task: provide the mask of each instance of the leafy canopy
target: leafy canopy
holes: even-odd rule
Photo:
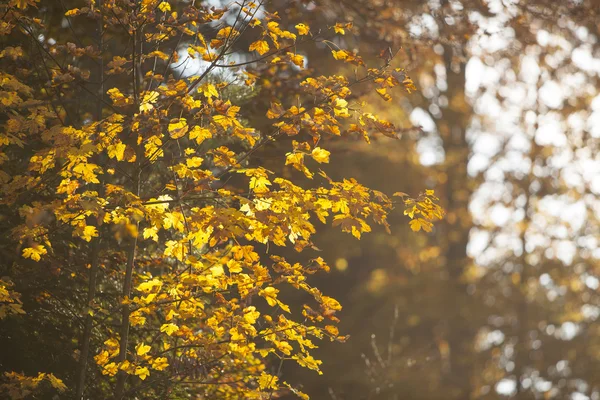
[[[304,22],[288,28],[260,4],[244,0],[228,9],[209,8],[192,2],[89,0],[82,6],[61,11],[62,29],[53,21],[46,22],[36,0],[12,0],[1,7],[0,34],[7,45],[1,51],[0,110],[2,117],[0,137],[0,197],[7,228],[19,254],[0,286],[0,318],[19,318],[24,311],[18,289],[27,285],[27,276],[44,264],[64,286],[88,296],[64,295],[61,303],[81,312],[84,323],[64,333],[77,343],[77,372],[62,370],[30,376],[7,371],[2,389],[15,399],[40,389],[42,380],[58,391],[76,390],[79,395],[92,387],[100,398],[201,395],[206,398],[260,398],[287,391],[306,397],[278,375],[285,359],[320,373],[320,361],[310,355],[317,339],[346,341],[335,326],[342,305],[310,284],[307,276],[330,267],[321,257],[304,257],[300,264],[276,254],[278,247],[292,246],[299,252],[317,248],[312,242],[317,223],[329,222],[358,239],[376,223],[390,230],[386,219],[394,204],[390,198],[351,179],[335,181],[317,167],[330,162],[329,138],[380,135],[396,138],[396,128],[390,123],[362,110],[351,89],[368,83],[387,101],[396,85],[414,91],[413,83],[401,69],[386,65],[369,69],[359,56],[318,35]],[[331,46],[334,59],[355,70],[352,79],[339,75],[313,77],[299,48],[318,41]],[[413,230],[431,231],[432,221],[443,217],[432,190],[413,200],[402,193]],[[253,161],[256,154],[276,141],[289,145],[288,137],[292,137],[290,150],[280,155],[285,175],[278,174]],[[244,99],[265,88],[276,94],[265,109],[256,111]],[[293,310],[284,300],[286,287],[305,292],[309,300],[301,310]],[[254,37],[247,46],[249,62],[231,61],[246,37]],[[274,89],[291,76],[300,78],[293,93]],[[317,183],[308,189],[301,186],[294,170]],[[352,26],[337,23],[329,33],[343,35]],[[42,289],[35,298],[40,308],[47,300]],[[186,73],[199,65],[202,73]]]

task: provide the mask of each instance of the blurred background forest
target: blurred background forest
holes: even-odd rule
[[[419,91],[387,104],[375,95],[362,100],[403,128],[399,142],[343,143],[343,152],[333,155],[331,175],[345,174],[386,193],[399,188],[410,193],[434,187],[448,215],[429,235],[412,235],[399,211],[392,222],[393,234],[377,231],[367,236],[357,245],[333,230],[324,231],[316,242],[335,269],[327,276],[317,276],[320,285],[343,303],[341,331],[352,336],[347,344],[325,343],[318,354],[325,360],[323,377],[300,371],[307,392],[318,399],[600,399],[599,262],[600,218],[600,85],[600,4],[595,0],[570,1],[458,1],[346,0],[338,1],[279,1],[274,5],[284,20],[307,20],[314,23],[338,21],[354,23],[351,33],[339,39],[371,61],[387,51],[396,55],[392,63],[407,69]],[[328,48],[323,45],[323,54],[307,54],[308,67],[334,73],[337,64],[328,65]]]
[[[418,90],[388,102],[372,93],[357,99],[402,128],[396,141],[373,139],[370,146],[360,141],[328,141],[333,161],[323,169],[333,178],[353,177],[372,188],[389,194],[399,190],[412,194],[433,188],[447,214],[431,233],[412,233],[400,206],[391,217],[392,235],[376,228],[358,243],[334,228],[323,227],[314,241],[320,250],[316,252],[334,267],[330,273],[311,276],[311,282],[342,303],[340,333],[351,335],[347,343],[323,342],[315,354],[324,361],[321,375],[289,365],[282,372],[287,381],[298,384],[314,399],[350,400],[359,399],[600,399],[600,208],[600,3],[594,0],[273,0],[263,5],[267,10],[280,13],[282,27],[305,22],[315,27],[352,22],[345,35],[332,38],[333,43],[359,52],[367,64],[380,65],[393,55],[392,66],[405,68]],[[306,58],[307,68],[318,74],[353,73],[331,57],[331,45],[321,43],[297,50]],[[65,12],[75,1],[42,1],[41,10],[60,27]],[[258,84],[258,92],[248,95],[248,107],[267,108],[273,91],[283,90]],[[298,174],[269,159],[279,150],[275,144],[261,151],[257,159],[269,169],[289,174]],[[300,73],[283,81],[292,96],[302,77]],[[11,344],[14,355],[29,345],[26,335]],[[240,43],[239,59],[247,58],[248,43]],[[266,127],[269,122],[260,114],[252,124]],[[303,298],[292,299],[289,304],[302,304]]]

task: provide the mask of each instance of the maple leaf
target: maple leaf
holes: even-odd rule
[[[271,183],[267,178],[263,176],[259,176],[259,177],[254,176],[252,177],[251,177],[249,186],[254,192],[259,193],[264,193],[269,191],[268,187],[266,187],[271,185]]]
[[[118,371],[118,367],[116,363],[115,362],[111,362],[103,367],[102,372],[103,375],[107,375],[112,376],[116,375]]]
[[[39,244],[35,244],[32,246],[24,249],[23,252],[23,257],[25,258],[29,258],[35,261],[40,261],[42,255],[48,254],[46,249],[43,245]]]
[[[136,289],[139,291],[148,293],[156,288],[160,289],[161,288],[163,284],[160,280],[155,278],[149,281],[139,284]]]
[[[198,88],[198,92],[203,94],[206,98],[211,99],[212,99],[212,97],[218,98],[219,96],[219,92],[218,92],[216,87],[212,84],[204,84]]]
[[[310,30],[309,26],[303,23],[300,23],[294,26],[298,30],[298,34],[301,35],[308,35]]]
[[[169,3],[165,1],[162,1],[158,6],[159,10],[163,12],[171,11],[171,7]]]
[[[269,46],[267,42],[263,40],[259,40],[252,43],[249,48],[250,51],[256,51],[261,55],[263,55],[269,51]]]
[[[304,58],[302,55],[294,54],[290,54],[290,58],[293,64],[298,65],[296,66],[303,67],[304,65]]]
[[[152,238],[153,241],[158,242],[158,237],[157,233],[158,231],[158,227],[154,226],[150,227],[148,227],[143,230],[143,238],[145,239]]]
[[[413,231],[417,232],[422,229],[427,232],[431,232],[433,223],[421,218],[417,218],[410,221],[410,227]]]
[[[151,347],[152,346],[146,345],[143,343],[141,343],[136,346],[136,353],[138,356],[142,356],[146,354],[150,351]]]
[[[337,22],[333,28],[336,34],[345,35],[345,33],[346,33],[344,28],[349,26]]]
[[[210,130],[199,126],[194,126],[190,132],[189,135],[190,140],[196,140],[197,144],[202,144],[203,141],[212,138],[212,134]]]
[[[260,389],[264,390],[267,389],[277,389],[278,385],[277,384],[279,378],[276,376],[271,375],[263,371],[260,376],[258,380],[259,385]]]
[[[91,241],[93,237],[98,237],[99,235],[97,230],[95,226],[92,226],[88,225],[83,228],[83,232],[81,234],[81,239],[82,237],[85,241],[89,242]]]
[[[319,163],[329,163],[329,160],[330,152],[326,150],[319,147],[315,147],[312,151],[311,155],[313,159]]]
[[[107,147],[107,151],[109,158],[116,158],[117,160],[118,161],[122,161],[124,158],[125,151],[127,147],[126,145],[120,142],[114,144],[112,144]]]
[[[270,306],[274,306],[277,305],[277,294],[279,290],[273,287],[268,287],[258,292],[259,296],[260,296],[264,297],[267,302]]]
[[[147,367],[136,367],[135,371],[135,375],[139,377],[141,380],[145,380],[150,374],[150,373]]]
[[[332,50],[333,57],[337,60],[344,60],[348,58],[348,52],[345,50]]]
[[[139,108],[140,112],[144,113],[150,111],[155,108],[153,104],[157,101],[159,97],[159,93],[155,91],[149,91],[151,92],[146,92],[143,97],[142,102]],[[152,52],[155,53],[160,53],[166,57],[167,58],[166,54],[159,52]],[[158,54],[154,55],[158,56]]]
[[[156,370],[161,371],[168,367],[169,365],[168,361],[166,357],[159,357],[151,361],[152,362],[151,367]]]
[[[160,327],[160,331],[165,333],[169,336],[171,336],[171,335],[179,330],[179,327],[176,325],[172,323],[167,323],[169,324],[164,324]]]
[[[63,382],[61,379],[57,378],[54,374],[50,373],[49,372],[46,376],[47,379],[50,383],[52,387],[60,391],[60,392],[64,392],[67,388],[67,387]]]
[[[185,118],[176,118],[171,120],[168,126],[168,130],[171,138],[174,139],[178,139],[184,136],[187,132],[189,128],[187,122]]]

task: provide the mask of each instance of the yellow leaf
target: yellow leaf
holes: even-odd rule
[[[118,368],[116,363],[114,362],[112,362],[106,365],[105,365],[102,371],[102,374],[105,375],[114,376],[118,372]]]
[[[424,219],[420,218],[417,218],[410,221],[410,226],[413,231],[417,232],[422,229],[427,232],[431,232],[433,224],[430,222]]]
[[[136,346],[136,353],[139,357],[140,356],[147,354],[150,351],[151,347],[152,346],[146,345],[143,343],[141,343]]]
[[[317,148],[314,148],[311,154],[314,160],[318,162],[319,163],[329,163],[329,160],[330,152],[326,150],[319,147],[315,147]]]
[[[303,23],[298,23],[300,24],[295,25],[295,27],[298,31],[298,34],[301,35],[308,35],[310,28],[309,26]]]
[[[386,88],[377,88],[376,91],[385,101],[389,101],[392,99],[391,95],[388,94]]]
[[[269,51],[269,46],[267,42],[263,40],[259,40],[252,43],[249,48],[250,51],[257,51],[261,56]]]
[[[224,129],[225,129],[233,125],[233,121],[234,119],[228,116],[224,115],[216,115],[214,116],[213,117],[213,121],[223,128]]]
[[[47,254],[47,251],[43,245],[39,244],[35,244],[31,247],[25,248],[23,251],[23,257],[26,258],[30,258],[35,261],[39,261],[40,260],[42,255]]]
[[[276,376],[271,375],[263,371],[260,376],[258,380],[259,385],[260,389],[264,390],[267,389],[277,389],[278,387],[277,383],[278,381],[278,377]]]
[[[266,177],[260,176],[259,177],[253,176],[250,180],[250,182],[249,187],[256,193],[264,193],[269,191],[268,187],[266,187],[271,185],[271,183]]]
[[[148,368],[144,367],[136,367],[135,374],[137,376],[142,380],[145,380],[150,374]]]
[[[168,126],[168,130],[171,138],[174,139],[178,139],[184,136],[187,132],[189,128],[188,127],[187,122],[185,118],[175,118],[170,121]]]
[[[169,59],[169,56],[163,52],[158,50],[156,50],[151,52],[146,56],[151,57],[157,57],[163,60],[165,60]],[[152,92],[155,93],[157,92]]]
[[[421,227],[421,225],[418,219],[413,219],[415,220],[411,220],[409,224],[411,229],[416,232],[420,231]]]
[[[179,314],[172,309],[171,308],[165,317],[165,318],[167,321],[171,321],[175,316],[179,316]]]
[[[163,324],[160,329],[160,331],[165,333],[169,336],[170,336],[175,332],[179,330],[179,327],[176,325],[172,323],[167,323],[169,324]]]
[[[83,232],[81,236],[85,241],[89,242],[91,241],[93,237],[98,237],[98,232],[96,228],[96,227],[87,225],[83,230]]]
[[[112,144],[107,147],[107,151],[109,158],[116,158],[118,162],[124,159],[124,154],[127,146],[120,142],[118,143]]]
[[[257,309],[253,306],[251,306],[244,309],[244,318],[245,322],[251,325],[256,323],[256,322],[260,315],[260,312],[255,310]]]
[[[213,97],[218,98],[219,94],[216,87],[212,84],[205,84],[200,87],[199,86],[198,92],[203,94],[206,98],[210,99]]]
[[[325,325],[325,330],[330,334],[336,336],[340,335],[339,334],[339,331],[337,327],[331,325],[327,325],[326,327]]]
[[[109,356],[109,355],[108,351],[105,350],[95,356],[94,359],[98,365],[104,365],[108,362]]]
[[[167,358],[163,357],[158,357],[152,361],[152,368],[156,370],[161,371],[165,369],[165,368],[169,366]]]
[[[212,138],[212,134],[210,130],[199,126],[194,126],[192,130],[190,132],[189,137],[191,140],[195,139],[198,144],[201,144],[204,140]]]
[[[140,112],[144,113],[150,111],[154,108],[153,104],[156,103],[156,102],[159,97],[159,93],[155,91],[149,91],[151,92],[146,92],[143,97],[142,102],[139,108]],[[160,53],[166,56],[165,54],[157,51],[152,53]]]
[[[261,296],[265,298],[267,302],[270,306],[274,306],[277,305],[277,293],[280,291],[273,287],[268,287],[258,292],[260,297]]]
[[[164,1],[159,4],[158,8],[163,12],[171,11],[171,7],[169,3],[165,1]]]
[[[345,32],[344,25],[343,25],[340,23],[336,23],[336,24],[333,28],[335,32],[335,33],[343,35],[345,35]]]
[[[303,67],[304,65],[304,57],[301,55],[295,54],[291,54],[290,57],[292,63],[300,67]]]
[[[73,172],[81,175],[83,179],[88,183],[100,183],[95,172],[96,170],[101,169],[97,165],[89,163],[79,163],[73,167]]]
[[[334,114],[337,116],[344,117],[348,117],[350,116],[349,111],[347,107],[348,106],[348,102],[347,101],[339,97],[335,99],[334,104]]]
[[[145,282],[144,282],[137,286],[136,290],[143,292],[148,293],[153,290],[156,286],[160,291],[160,287],[161,288],[163,283],[160,280],[156,279],[152,279],[152,280]]]
[[[158,237],[157,233],[158,231],[158,227],[154,226],[150,227],[148,227],[144,229],[143,234],[143,238],[145,239],[152,238],[153,241],[158,242]]]
[[[347,51],[343,50],[337,50],[339,51],[333,50],[332,51],[333,57],[337,60],[344,60],[348,58],[348,54]]]

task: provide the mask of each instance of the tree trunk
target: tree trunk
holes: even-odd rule
[[[438,128],[445,153],[445,160],[442,166],[443,172],[447,177],[442,197],[448,214],[441,228],[440,235],[444,253],[449,280],[448,304],[452,307],[448,311],[449,318],[445,321],[449,354],[444,378],[445,386],[449,388],[449,398],[464,400],[472,399],[472,387],[474,343],[476,331],[473,326],[472,314],[474,301],[468,294],[466,285],[462,280],[463,273],[471,261],[467,255],[471,218],[468,207],[473,191],[473,185],[467,172],[470,150],[466,137],[471,115],[471,108],[465,97],[466,65],[465,60],[457,61],[454,55],[454,49],[447,44],[444,48],[444,60],[448,88],[446,93],[449,103],[447,108],[442,109],[442,117],[438,122]]]

